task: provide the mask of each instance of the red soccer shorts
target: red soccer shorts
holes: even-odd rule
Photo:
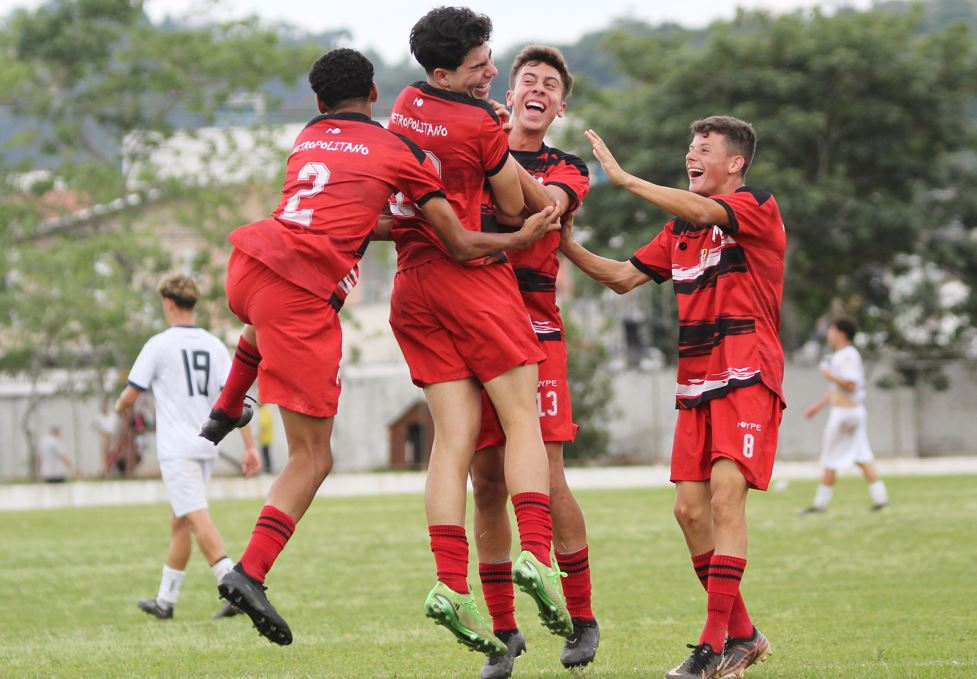
[[[680,409],[676,423],[671,462],[671,481],[708,481],[711,477],[712,464],[719,458],[728,458],[736,462],[751,488],[766,490],[769,484],[774,462],[782,413],[782,403],[779,397],[761,383],[731,390],[723,397],[706,402],[692,409]]]
[[[315,417],[331,417],[336,414],[340,392],[339,365],[342,354],[342,335],[338,314],[327,301],[281,277],[256,259],[235,249],[229,258],[226,287],[230,308],[241,321],[256,327],[257,347],[262,356],[258,374],[259,400]]]
[[[495,264],[477,267],[468,267],[447,259],[438,259],[396,274],[391,301],[390,323],[410,370],[413,382],[419,387],[471,377],[483,384],[517,366],[541,362],[545,357],[537,340],[511,268],[507,265]]]
[[[567,349],[564,341],[544,341],[539,343],[546,356],[546,360],[539,364],[539,383],[537,395],[537,407],[544,442],[573,442],[580,427],[573,422],[571,397],[567,376]],[[494,408],[486,392],[482,390],[482,421],[476,451],[489,446],[501,446],[505,444],[506,437]]]

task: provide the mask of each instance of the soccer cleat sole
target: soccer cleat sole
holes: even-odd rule
[[[202,426],[200,433],[198,435],[216,445],[220,443],[227,435],[235,429],[241,428],[249,424],[253,417],[253,410],[249,404],[245,402],[242,414],[237,420],[231,421],[221,421],[214,419],[209,416]]]
[[[293,639],[291,632],[285,621],[275,622],[259,611],[252,609],[246,598],[241,593],[222,583],[218,585],[218,590],[221,597],[238,608],[248,616],[259,633],[273,643],[280,645],[290,645]]]
[[[537,605],[539,618],[543,626],[554,634],[565,637],[570,636],[573,632],[572,621],[567,611],[559,606],[546,595],[544,584],[539,580],[540,576],[529,564],[522,564],[520,568],[513,569],[512,580],[520,589],[531,597]]]
[[[744,666],[734,671],[720,671],[716,676],[720,679],[744,679],[746,669],[758,663],[764,662],[773,654],[772,650],[769,645],[752,660]]]
[[[471,651],[482,653],[486,655],[507,653],[507,647],[503,644],[481,636],[470,630],[462,625],[452,605],[448,602],[443,604],[436,599],[426,609],[425,615],[432,619],[435,623],[444,627],[454,635],[457,641]]]

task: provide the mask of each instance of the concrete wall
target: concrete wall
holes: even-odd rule
[[[977,373],[972,365],[954,365],[946,368],[952,382],[949,391],[940,392],[924,386],[889,390],[870,388],[867,402],[871,440],[878,458],[977,454]],[[402,362],[343,367],[343,392],[332,438],[336,471],[354,471],[385,468],[389,461],[388,425],[423,393],[410,382],[406,366]],[[673,394],[674,368],[614,373],[614,395],[607,427],[611,434],[611,452],[616,458],[645,463],[663,463],[669,461],[675,417]],[[781,430],[778,458],[785,460],[816,460],[820,451],[824,414],[812,421],[802,419],[803,408],[823,395],[827,386],[815,367],[790,365],[785,374],[785,391],[788,403]],[[99,404],[93,399],[50,398],[37,409],[30,425],[39,439],[52,423],[60,424],[68,448],[83,476],[97,476],[101,470],[99,438],[92,425]],[[28,478],[28,450],[19,424],[27,404],[25,386],[0,382],[0,482]],[[280,418],[275,417],[276,431],[272,448],[273,468],[279,471],[288,457]],[[150,476],[158,472],[151,434],[138,474]],[[231,434],[221,448],[231,456],[241,456],[241,437]],[[216,470],[218,474],[234,473],[233,465],[223,460]],[[874,375],[870,364],[869,379]]]

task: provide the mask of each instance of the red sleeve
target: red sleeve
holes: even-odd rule
[[[575,156],[568,154],[559,161],[559,163],[547,171],[543,184],[557,186],[565,191],[569,198],[568,213],[576,210],[582,203],[589,190],[589,173],[585,164],[582,160]]]
[[[445,197],[443,184],[433,164],[425,152],[408,139],[401,137],[405,144],[403,148],[401,161],[396,182],[396,186],[409,200],[420,207],[431,198],[436,196]]]
[[[664,228],[652,241],[637,250],[629,260],[636,268],[656,282],[661,283],[671,278],[671,233],[674,222],[669,222]]]
[[[509,156],[508,139],[497,118],[486,113],[479,138],[481,142],[481,163],[487,177],[493,176],[502,170]]]
[[[784,226],[775,200],[770,193],[761,190],[744,187],[733,193],[711,197],[727,211],[729,223],[721,229],[740,240],[766,241],[772,244],[784,240]]]

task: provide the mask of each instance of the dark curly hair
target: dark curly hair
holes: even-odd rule
[[[309,74],[309,81],[313,90],[322,102],[330,109],[347,100],[369,98],[374,76],[374,67],[370,60],[358,51],[347,48],[339,48],[326,53],[315,62]]]
[[[438,7],[427,13],[412,28],[409,41],[411,53],[428,74],[438,68],[454,70],[460,66],[469,51],[489,41],[492,30],[492,22],[490,18],[463,7]]]
[[[830,324],[846,336],[849,341],[853,341],[857,331],[857,325],[853,319],[846,317],[837,317]]]

